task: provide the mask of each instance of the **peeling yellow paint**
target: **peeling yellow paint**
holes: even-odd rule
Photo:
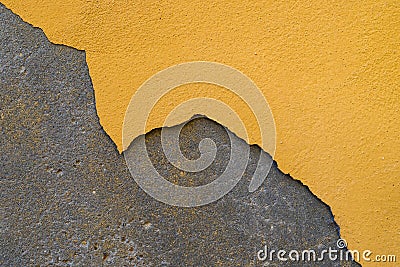
[[[265,95],[273,112],[277,128],[277,147],[275,158],[282,170],[303,181],[314,193],[331,206],[342,235],[348,242],[350,249],[369,249],[375,254],[396,254],[399,258],[400,230],[400,188],[400,123],[398,119],[400,106],[400,66],[399,62],[400,32],[400,2],[396,1],[316,1],[312,2],[290,1],[199,1],[150,1],[106,0],[102,1],[86,0],[61,1],[49,0],[36,1],[2,0],[4,4],[33,25],[42,28],[52,42],[68,45],[86,51],[88,63],[95,90],[97,109],[103,127],[121,150],[121,128],[126,108],[135,90],[153,74],[175,64],[191,61],[215,61],[231,66],[243,72],[255,82]],[[174,94],[176,103],[196,95],[195,85],[187,85],[187,91]],[[162,118],[172,109],[171,105],[159,105],[156,113]],[[214,97],[224,99],[226,91],[213,91]],[[240,105],[234,102],[229,104],[241,114]],[[149,127],[161,126],[159,120],[153,120]]]

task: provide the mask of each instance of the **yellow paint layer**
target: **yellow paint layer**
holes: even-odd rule
[[[348,242],[350,249],[369,249],[375,254],[396,254],[400,259],[400,207],[400,137],[399,111],[400,107],[400,5],[399,1],[238,1],[232,0],[210,1],[182,1],[74,0],[70,1],[50,0],[1,0],[25,20],[43,29],[52,42],[69,45],[86,51],[88,63],[95,90],[97,109],[102,125],[121,150],[121,128],[126,108],[135,90],[153,74],[172,65],[189,61],[216,61],[236,68],[252,79],[266,96],[275,118],[277,130],[277,147],[275,158],[282,170],[303,181],[314,193],[331,206],[342,235]],[[184,93],[178,91],[175,96],[177,103],[196,95],[195,85],[187,85]],[[160,105],[156,114],[164,118],[171,109],[171,105]],[[148,127],[160,127],[162,120],[153,119]],[[225,91],[213,91],[214,96],[223,100]],[[249,122],[249,133],[258,131],[253,123]],[[242,114],[238,105],[232,107]]]

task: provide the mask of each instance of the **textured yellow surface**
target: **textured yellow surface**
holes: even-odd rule
[[[342,235],[348,242],[350,249],[369,249],[375,254],[396,254],[400,259],[400,162],[400,124],[399,120],[400,98],[400,1],[316,1],[312,4],[308,1],[229,1],[149,1],[107,0],[103,1],[85,0],[62,1],[56,0],[0,0],[9,8],[35,26],[42,28],[52,42],[86,50],[88,63],[95,90],[97,109],[103,127],[121,150],[121,129],[125,110],[134,92],[144,81],[157,72],[172,65],[189,61],[214,61],[229,65],[243,72],[254,81],[266,96],[275,118],[277,131],[277,148],[275,156],[280,168],[310,187],[313,193],[331,206]],[[163,118],[171,108],[195,92],[194,86],[187,85],[184,92],[171,94],[171,100],[157,109],[156,114]],[[161,120],[150,121],[150,128],[161,126]],[[213,91],[214,97],[224,99],[222,91]],[[241,106],[233,98],[229,104],[233,108]]]

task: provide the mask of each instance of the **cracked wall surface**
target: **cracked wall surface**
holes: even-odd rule
[[[154,73],[174,64],[195,60],[215,61],[231,65],[247,74],[261,88],[271,107],[277,126],[277,149],[275,157],[281,168],[308,185],[315,194],[331,206],[345,238],[353,249],[370,249],[377,253],[399,254],[399,175],[400,127],[398,116],[400,102],[399,77],[399,1],[367,1],[362,4],[350,1],[332,3],[288,1],[282,3],[262,1],[244,3],[240,1],[220,1],[216,3],[197,1],[171,3],[146,1],[140,3],[128,1],[43,1],[39,2],[3,0],[5,4],[29,23],[42,28],[52,42],[71,46],[86,51],[86,58],[95,90],[97,110],[101,124],[119,148],[122,123],[127,104],[136,88]],[[186,90],[170,95],[155,112],[161,118],[175,103],[195,94],[195,86],[187,86]],[[206,89],[207,96],[225,100],[233,107],[240,107],[239,101],[214,88]],[[250,117],[246,122],[250,133],[254,133],[255,124]],[[155,118],[149,128],[160,127],[162,121]],[[250,142],[258,143],[256,135]]]
[[[227,196],[209,205],[189,209],[169,206],[153,199],[137,186],[129,172],[123,156],[101,126],[95,108],[94,93],[85,60],[85,53],[65,46],[51,44],[41,30],[32,28],[0,4],[1,45],[0,54],[1,140],[0,170],[1,186],[0,211],[0,266],[262,266],[256,257],[257,251],[267,245],[277,249],[314,249],[318,251],[336,246],[339,236],[339,229],[328,206],[311,193],[302,183],[281,172],[275,164],[261,187],[254,193],[248,193],[248,184],[256,166],[259,153],[264,153],[256,146],[251,146],[251,156],[242,180]],[[217,158],[209,168],[197,173],[183,172],[170,165],[161,151],[160,128],[146,134],[148,152],[156,168],[171,182],[187,186],[210,182],[229,161],[229,139],[225,130],[220,124],[206,118],[196,118],[187,123],[181,132],[181,150],[190,158],[198,157],[198,150],[193,148],[205,137],[212,138],[218,146]],[[356,262],[326,260],[306,266],[359,266]],[[136,153],[136,139],[125,153],[141,158],[144,154]],[[282,262],[274,261],[268,266],[282,266]],[[300,264],[288,262],[284,266],[297,266]],[[240,146],[249,146],[243,140]]]

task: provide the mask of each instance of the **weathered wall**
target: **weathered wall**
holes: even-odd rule
[[[399,33],[400,5],[398,1],[369,1],[365,2],[341,1],[333,3],[288,1],[277,3],[270,1],[247,2],[239,1],[186,1],[161,2],[105,1],[28,1],[2,0],[8,7],[35,26],[41,27],[52,42],[64,44],[85,50],[96,95],[96,105],[102,126],[121,149],[121,130],[124,112],[135,89],[157,71],[178,63],[196,60],[218,61],[241,70],[259,86],[267,98],[275,118],[277,129],[277,149],[275,158],[281,169],[307,184],[314,193],[331,206],[341,229],[341,234],[348,242],[351,249],[369,249],[378,254],[399,254],[399,177],[400,125],[398,118],[400,103]],[[171,95],[171,103],[177,103],[189,95],[193,87],[187,86],[187,93]],[[219,91],[211,89],[214,98],[224,98]],[[240,104],[233,100],[228,103],[233,108]],[[162,107],[156,111],[163,117],[165,111]],[[158,120],[149,127],[161,126]]]

